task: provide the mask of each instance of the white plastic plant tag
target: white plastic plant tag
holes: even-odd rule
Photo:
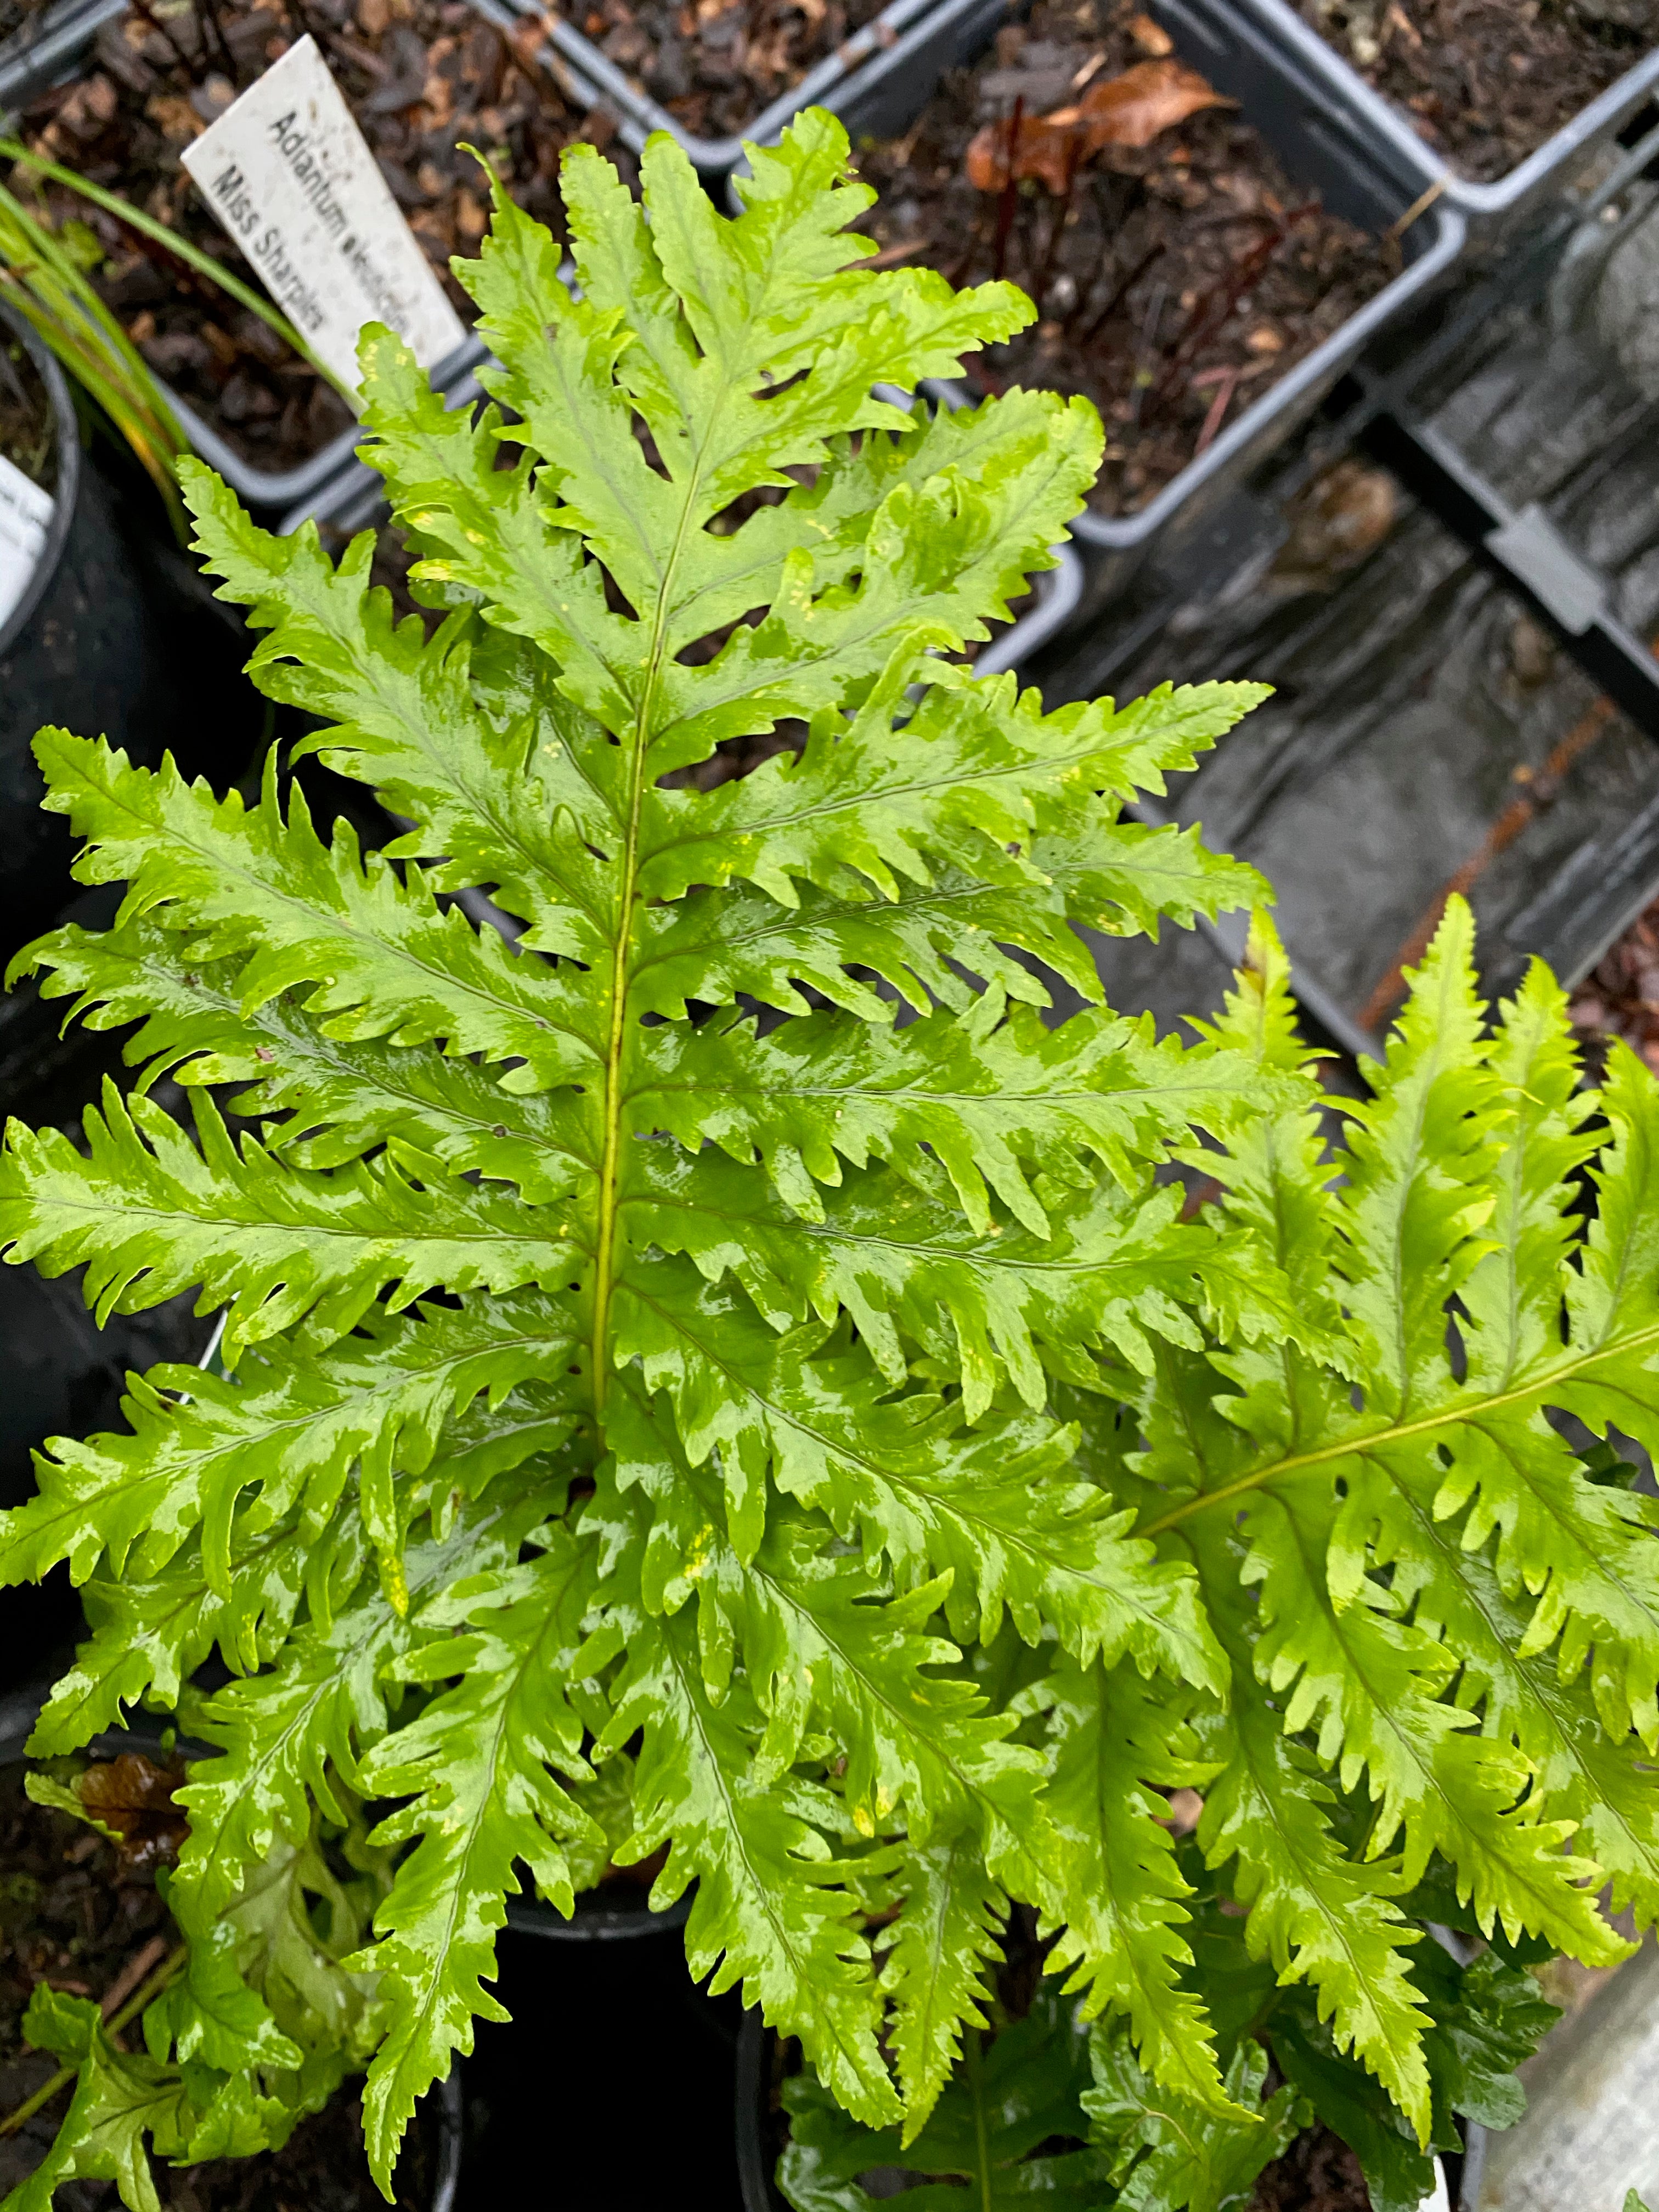
[[[0,454],[0,627],[5,623],[29,586],[43,550],[54,510],[55,500],[5,457]]]
[[[431,368],[461,344],[465,334],[312,38],[307,34],[181,153],[183,164],[216,216],[317,357],[350,390],[358,385],[357,342],[363,325],[377,319],[398,332],[423,368]]]

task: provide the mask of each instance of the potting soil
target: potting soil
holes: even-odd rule
[[[0,1769],[0,2118],[37,2091],[57,2071],[58,2059],[25,2045],[21,2024],[32,1991],[38,1983],[96,2000],[112,1995],[112,2015],[172,1948],[178,1936],[155,1887],[155,1868],[171,1862],[185,1823],[165,1802],[174,1774],[147,1760],[149,1786],[124,1794],[155,1800],[155,1810],[131,1819],[132,1833],[120,1848],[70,1815],[33,1803],[24,1794],[21,1764]],[[282,2151],[179,2169],[156,2164],[157,2194],[168,2212],[385,2212],[364,2155],[360,2098],[348,2086],[320,2112],[301,2123]],[[27,2179],[49,2148],[70,2100],[67,2089],[14,2136],[0,2136],[0,2196]],[[431,2196],[434,2148],[419,2124],[410,2129],[394,2179],[397,2212],[427,2212]],[[55,2196],[56,2212],[105,2212],[120,2202],[113,2183],[88,2180],[66,2184]],[[142,2049],[136,2022],[124,2038],[128,2049]],[[108,1772],[139,1756],[127,1753]]]
[[[927,261],[959,286],[1006,276],[1031,294],[1040,319],[1012,341],[972,358],[970,380],[990,392],[1019,382],[1086,395],[1102,409],[1109,443],[1091,505],[1104,515],[1137,512],[1249,405],[1386,284],[1399,265],[1399,249],[1332,215],[1287,176],[1261,135],[1228,103],[1193,109],[1194,80],[1158,26],[1130,0],[1038,0],[1027,23],[1006,24],[977,67],[951,73],[903,137],[858,149],[857,166],[881,201],[859,224],[889,262]],[[1021,174],[1033,123],[1048,118],[1048,175]],[[1146,93],[1101,121],[1104,88],[1125,82]]]
[[[560,151],[576,138],[607,142],[617,125],[609,111],[578,112],[533,58],[533,34],[513,47],[462,0],[199,0],[149,24],[137,10],[102,29],[86,73],[40,95],[24,113],[21,135],[30,147],[134,202],[258,288],[258,281],[179,167],[179,152],[305,31],[314,36],[411,226],[458,307],[471,319],[470,304],[447,270],[450,255],[474,253],[487,226],[488,181],[463,142],[485,149],[516,201],[563,234],[555,183]],[[250,312],[241,309],[157,246],[61,187],[45,194],[53,221],[86,226],[70,234],[102,251],[94,279],[149,362],[250,463],[273,472],[296,466],[352,422],[344,401]]]
[[[1475,182],[1496,181],[1524,160],[1659,42],[1659,0],[1292,0],[1303,18],[1353,64],[1373,87],[1403,108],[1423,138]]]
[[[599,0],[585,12],[572,7],[568,15],[611,60],[639,82],[689,134],[712,138],[738,135],[769,105],[879,13],[889,0]]]
[[[53,491],[57,483],[58,461],[53,408],[40,374],[23,345],[0,331],[0,454],[44,491]]]
[[[1257,2180],[1249,2212],[1370,2212],[1370,2200],[1358,2161],[1352,2149],[1328,2129],[1315,2126],[1293,2141],[1282,2157],[1266,2168]]]

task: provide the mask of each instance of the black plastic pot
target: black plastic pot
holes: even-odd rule
[[[512,1931],[558,1942],[587,1943],[627,1942],[683,1929],[690,1913],[693,1893],[688,1892],[672,1906],[661,1912],[652,1911],[641,1896],[638,1903],[615,1903],[597,1892],[579,1894],[574,1916],[568,1920],[550,1905],[535,1898],[512,1898],[507,1901],[507,1925]]]
[[[189,772],[234,777],[263,726],[263,705],[240,678],[248,647],[240,617],[216,600],[173,538],[155,489],[124,452],[83,445],[64,377],[28,329],[0,309],[0,335],[25,347],[51,398],[58,441],[56,506],[46,546],[28,591],[0,634],[0,961],[40,931],[75,890],[69,872],[75,845],[65,817],[40,811],[46,787],[30,747],[39,727],[51,723],[106,738],[137,762],[155,764],[168,748]]]
[[[1235,524],[1228,519],[1245,484],[1312,416],[1364,350],[1418,312],[1455,271],[1467,240],[1462,216],[1443,204],[1423,210],[1402,232],[1402,272],[1243,413],[1137,514],[1110,519],[1085,509],[1069,527],[1091,556],[1087,598],[1094,608],[1119,595],[1145,571],[1185,571],[1212,565]],[[1381,233],[1408,214],[1421,195],[1421,180],[1384,134],[1334,106],[1285,62],[1275,45],[1233,0],[1148,0],[1148,11],[1165,27],[1183,57],[1240,106],[1296,179],[1318,190],[1324,205],[1361,228]],[[954,0],[927,22],[931,36],[927,54],[906,58],[897,47],[872,64],[836,106],[853,138],[900,137],[931,99],[946,70],[969,64],[985,51],[1008,9]],[[934,395],[959,401],[966,393],[940,386]]]
[[[1503,179],[1484,184],[1464,178],[1423,141],[1403,111],[1371,88],[1354,68],[1283,0],[1226,0],[1232,13],[1258,27],[1279,49],[1288,70],[1333,112],[1346,115],[1393,148],[1404,171],[1418,179],[1419,191],[1441,185],[1445,202],[1465,217],[1474,246],[1488,252],[1509,240],[1575,183],[1659,91],[1659,48],[1648,54]]]
[[[459,2063],[436,2087],[437,2172],[428,2212],[457,2212],[464,2142],[465,2110]],[[37,1681],[33,1686],[0,1696],[0,1767],[21,1761],[27,1756],[27,1741],[48,1690]],[[118,1729],[96,1737],[88,1748],[104,1758],[112,1758],[133,1747],[133,1736]]]
[[[791,2212],[787,2203],[774,2178],[781,2136],[775,2101],[778,2048],[777,2039],[764,2025],[757,2008],[746,2013],[738,2043],[734,2114],[738,2169],[742,2194],[742,2212]],[[1420,2212],[1448,2212],[1445,2175],[1443,2170],[1439,2193],[1425,2200]],[[1458,2202],[1458,2212],[1474,2212],[1475,2197],[1469,2193],[1467,2182]],[[893,2192],[881,2188],[871,2192],[879,2196]]]
[[[653,131],[665,130],[677,138],[709,187],[720,185],[742,159],[745,142],[766,144],[804,107],[817,105],[843,116],[850,131],[890,135],[879,119],[896,106],[896,88],[914,72],[935,82],[958,47],[966,25],[988,33],[1006,13],[1007,0],[897,0],[805,74],[795,86],[764,108],[738,133],[716,141],[692,134],[566,19],[532,0],[470,0],[481,15],[511,36],[526,21],[544,26],[547,34],[540,57],[573,100],[592,106],[601,101],[618,116],[622,142],[637,152]],[[904,127],[899,120],[890,125],[892,135]]]
[[[126,12],[129,0],[58,0],[21,25],[0,45],[0,115],[19,108],[35,94],[73,72],[101,26]]]

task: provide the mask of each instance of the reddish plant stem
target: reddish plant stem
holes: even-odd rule
[[[1219,431],[1243,373],[1239,366],[1232,366],[1219,373],[1216,378],[1216,396],[1211,406],[1194,449],[1194,459],[1203,453]]]
[[[1068,146],[1064,192],[1055,204],[1050,229],[1042,264],[1030,286],[1031,295],[1041,313],[1044,304],[1044,296],[1050,283],[1067,216],[1072,208],[1082,151],[1081,139],[1074,132]]]
[[[1273,226],[1268,235],[1241,259],[1225,278],[1196,302],[1185,328],[1171,348],[1154,394],[1155,403],[1164,400],[1201,345],[1223,326],[1244,294],[1254,284],[1297,223],[1315,211],[1315,203],[1308,203]]]
[[[1104,305],[1079,334],[1079,343],[1086,344],[1095,337],[1125,302],[1133,288],[1152,268],[1167,250],[1167,240],[1159,240],[1146,252],[1116,286]]]
[[[1000,281],[1005,274],[1007,247],[1017,205],[1018,190],[1017,163],[1024,104],[1023,94],[1015,100],[1010,120],[1005,178],[999,200],[994,257],[994,279]]]

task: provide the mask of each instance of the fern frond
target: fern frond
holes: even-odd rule
[[[183,938],[184,963],[247,954],[237,980],[245,1006],[310,985],[305,1005],[332,1036],[392,1037],[403,1045],[441,1039],[449,1051],[522,1060],[510,1087],[529,1090],[592,1073],[602,1045],[584,1032],[583,1008],[534,957],[511,951],[495,933],[477,933],[457,908],[442,909],[419,872],[399,875],[381,855],[361,856],[349,826],[337,823],[331,844],[319,840],[300,792],[291,788],[284,816],[278,799],[273,753],[261,803],[248,810],[235,792],[220,801],[203,782],[187,783],[167,760],[159,772],[131,768],[122,753],[49,729],[35,740],[53,810],[65,814],[88,847],[76,866],[82,881],[128,883],[123,915],[153,915]]]
[[[1176,1865],[1172,1840],[1159,1821],[1165,1806],[1148,1784],[1185,1784],[1205,1777],[1183,1719],[1128,1667],[1062,1671],[1051,1684],[1054,1777],[1050,1794],[1051,1814],[1070,1845],[1063,1880],[1048,1901],[1048,1921],[1060,1930],[1047,1966],[1064,1976],[1066,1993],[1084,1991],[1079,2017],[1091,2018],[1109,2008],[1127,2014],[1142,2064],[1152,2077],[1203,2113],[1228,2110],[1205,2005],[1182,1979],[1193,1957],[1182,1933],[1188,1887]]]
[[[1468,909],[1454,901],[1403,1013],[1371,1101],[1353,1109],[1340,1180],[1322,1154],[1311,1104],[1232,1135],[1204,1159],[1230,1191],[1228,1212],[1269,1239],[1303,1302],[1332,1332],[1324,1354],[1244,1346],[1209,1358],[1231,1390],[1199,1410],[1192,1376],[1166,1360],[1148,1410],[1144,1528],[1175,1531],[1213,1506],[1243,1522],[1244,1580],[1260,1589],[1251,1662],[1291,1734],[1312,1729],[1319,1759],[1351,1790],[1364,1778],[1376,1807],[1369,1856],[1402,1838],[1407,1881],[1441,1851],[1483,1927],[1540,1931],[1576,1955],[1609,1961],[1620,1948],[1592,1899],[1607,1869],[1583,1846],[1605,1834],[1623,1895],[1649,1911],[1650,1810],[1625,1739],[1653,1747],[1659,1666],[1659,1553],[1650,1501],[1591,1478],[1551,1416],[1659,1436],[1650,1132],[1659,1131],[1659,1097],[1632,1055],[1618,1056],[1598,1100],[1607,1126],[1590,1128],[1558,988],[1536,967],[1491,1035],[1474,993]],[[1247,993],[1222,1024],[1263,1060],[1285,1055],[1281,985],[1265,971],[1254,1013]],[[1597,1213],[1582,1237],[1571,1219],[1579,1175],[1594,1152]],[[1601,1723],[1593,1754],[1584,1734],[1588,1696]]]
[[[668,1390],[687,1455],[696,1465],[719,1447],[732,1540],[742,1559],[754,1556],[768,1485],[823,1512],[843,1536],[860,1531],[866,1552],[884,1551],[905,1588],[933,1572],[954,1577],[947,1607],[962,1635],[989,1641],[1006,1612],[1027,1642],[1038,1641],[1046,1621],[1083,1662],[1100,1652],[1203,1685],[1219,1682],[1219,1660],[1184,1570],[1156,1565],[1147,1547],[1126,1539],[1130,1513],[1115,1513],[1103,1492],[1066,1476],[1073,1437],[1048,1421],[1014,1418],[960,1437],[955,1408],[915,1395],[893,1402],[875,1365],[858,1350],[817,1358],[822,1328],[779,1339],[732,1295],[709,1291],[684,1264],[638,1262],[617,1285],[615,1346],[620,1358],[639,1358],[647,1385]],[[625,1455],[635,1446],[631,1425],[616,1448]]]
[[[508,1893],[530,1872],[550,1900],[666,1847],[659,1907],[694,1883],[690,1964],[763,2006],[852,2120],[801,2099],[802,2179],[853,2203],[872,2145],[1003,2201],[1217,2203],[1245,2189],[1301,2107],[1261,2095],[1253,2019],[1319,2110],[1352,2111],[1384,2194],[1415,2178],[1452,2092],[1492,2112],[1525,1990],[1447,1981],[1418,1936],[1425,1908],[1611,1959],[1599,1884],[1649,1917],[1659,1903],[1659,1590],[1652,1507],[1569,1447],[1567,1417],[1659,1443],[1659,1092],[1626,1054],[1590,1110],[1553,987],[1533,976],[1493,1031],[1474,992],[1468,915],[1452,904],[1367,1101],[1333,1109],[1297,1036],[1284,959],[1261,916],[1234,998],[1192,1046],[1107,1009],[1088,945],[1265,898],[1253,872],[1120,814],[1191,767],[1261,694],[1233,684],[1059,708],[951,659],[1007,613],[1082,502],[1102,446],[1091,409],[1036,392],[938,416],[892,401],[1030,319],[1021,295],[871,266],[841,126],[813,113],[756,158],[742,214],[720,215],[666,141],[647,149],[641,206],[590,149],[562,165],[575,283],[552,239],[501,193],[472,287],[494,401],[452,412],[387,331],[364,343],[365,426],[437,623],[395,622],[362,542],[334,567],[312,536],[261,533],[203,469],[183,467],[204,553],[261,635],[252,675],[396,820],[382,851],[318,829],[274,768],[256,805],[50,730],[38,750],[88,881],[129,887],[112,930],[57,932],[19,963],[143,1072],[70,1136],[14,1128],[0,1170],[0,1247],[84,1281],[100,1317],[188,1291],[228,1316],[228,1379],[168,1366],[130,1385],[127,1435],[53,1447],[34,1502],[0,1518],[0,1575],[72,1566],[94,1632],[41,1718],[40,1746],[70,1749],[143,1698],[204,1735],[176,1895],[192,1952],[135,2094],[188,2156],[265,2141],[298,2107],[267,2092],[268,2019],[314,2086],[367,2065],[374,2166],[482,2014]],[[1036,1916],[1056,1970],[1026,2022],[981,2047],[999,1944]],[[378,1916],[341,1893],[345,1953],[307,1939],[338,1834],[385,1875]],[[1101,2012],[1095,2146],[1032,2159],[1085,2130],[1085,2012]],[[238,2061],[208,2107],[166,2101],[209,2047]],[[1200,1842],[1170,1838],[1163,1792],[1204,1783]],[[526,926],[512,944],[468,918],[477,889]],[[234,1680],[204,1697],[191,1679],[216,1646]],[[363,1846],[358,1794],[395,1802]],[[77,2026],[83,2081],[114,2077]],[[1087,1009],[1049,1027],[1051,984]],[[145,2126],[121,2122],[135,2189]]]
[[[364,2127],[372,2171],[387,2194],[398,2144],[418,2097],[447,2070],[452,2051],[471,2051],[473,2016],[504,2021],[507,2012],[481,1985],[495,1975],[495,1932],[506,1923],[505,1894],[520,1887],[515,1867],[522,1862],[549,1899],[568,1913],[574,1902],[564,1844],[594,1834],[592,1822],[550,1770],[583,1778],[582,1726],[565,1692],[593,1583],[592,1547],[558,1528],[533,1560],[521,1567],[473,1552],[473,1571],[440,1592],[419,1624],[426,1634],[395,1656],[385,1671],[397,1680],[448,1683],[411,1722],[371,1745],[359,1765],[362,1784],[368,1794],[410,1799],[373,1832],[370,1842],[392,1846],[417,1838],[374,1917],[378,1941],[358,1962],[383,1977],[392,2025],[368,2070]]]
[[[1006,1895],[987,1866],[982,1844],[971,1826],[907,1847],[892,1882],[900,1904],[883,1971],[883,1987],[893,2004],[890,2039],[906,2109],[901,2148],[907,2148],[931,2114],[962,2051],[963,2035],[986,2027],[990,1972],[1001,1955],[1000,1936],[1007,1906]]]

